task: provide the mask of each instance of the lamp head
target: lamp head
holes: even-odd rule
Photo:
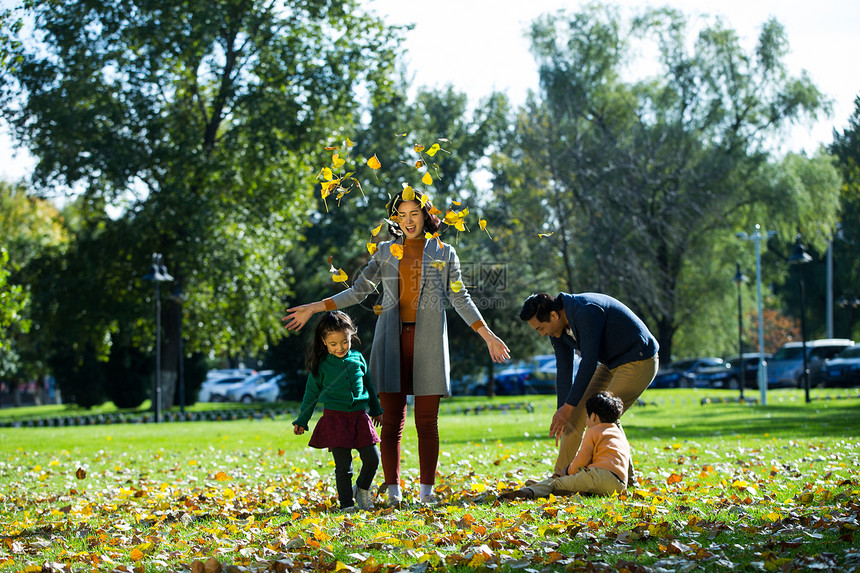
[[[791,255],[788,260],[788,264],[793,265],[803,264],[811,262],[814,259],[807,253],[805,248],[801,241],[801,236],[798,232],[796,236],[795,244]]]

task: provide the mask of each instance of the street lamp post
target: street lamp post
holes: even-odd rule
[[[150,272],[145,275],[142,279],[154,281],[155,285],[156,327],[156,344],[155,348],[156,358],[156,365],[153,396],[154,412],[154,417],[156,423],[161,421],[161,393],[162,389],[161,380],[161,309],[160,286],[161,282],[170,282],[174,279],[168,272],[163,260],[162,254],[153,252]]]
[[[764,235],[761,232],[761,226],[756,223],[755,230],[752,235],[742,232],[737,234],[738,238],[746,240],[753,240],[755,247],[756,272],[758,315],[759,347],[759,363],[757,375],[757,380],[760,391],[761,405],[767,405],[767,363],[765,358],[764,345],[763,308],[761,271],[761,265],[760,242]],[[767,238],[777,234],[773,231],[768,231]]]
[[[739,363],[738,367],[739,393],[739,398],[741,402],[744,400],[745,374],[743,351],[743,328],[742,307],[741,284],[748,282],[748,277],[741,273],[740,263],[736,263],[737,269],[733,281],[737,286],[738,325],[738,331]]]
[[[810,389],[809,372],[807,362],[806,331],[806,300],[804,276],[802,265],[811,262],[812,258],[806,251],[804,246],[801,241],[801,235],[797,234],[794,248],[791,255],[788,260],[789,265],[800,266],[800,279],[799,283],[801,310],[802,363],[802,376],[806,402],[810,403]]]

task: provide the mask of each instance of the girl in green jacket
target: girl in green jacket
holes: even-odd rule
[[[361,353],[351,349],[352,341],[356,336],[356,327],[348,315],[341,311],[331,311],[323,314],[317,323],[312,341],[308,348],[307,363],[309,374],[298,418],[293,422],[295,434],[302,435],[308,428],[308,422],[318,401],[324,404],[324,411],[310,438],[309,445],[315,448],[328,448],[334,457],[336,484],[340,506],[343,511],[355,511],[355,502],[360,509],[373,509],[374,504],[370,489],[380,461],[380,455],[376,444],[381,440],[372,424],[381,425],[382,410],[369,376],[367,365]],[[353,497],[352,476],[352,449],[356,449],[362,461],[362,468],[356,481],[355,501]]]

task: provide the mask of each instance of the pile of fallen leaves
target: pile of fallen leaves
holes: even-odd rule
[[[297,455],[266,449],[203,449],[192,452],[104,449],[84,460],[69,452],[21,452],[0,461],[0,504],[0,571],[186,571],[212,573],[246,571],[381,571],[465,568],[537,571],[670,570],[847,570],[860,565],[857,535],[860,501],[857,443],[842,441],[835,446],[800,442],[790,444],[795,456],[787,459],[784,442],[764,440],[753,447],[738,446],[717,452],[693,443],[662,445],[637,451],[638,484],[626,494],[609,498],[575,496],[499,503],[497,495],[541,474],[552,458],[553,446],[547,441],[466,444],[456,455],[444,455],[436,488],[441,503],[434,507],[408,503],[401,509],[386,508],[381,495],[375,512],[339,513],[328,453],[301,449]],[[405,471],[406,491],[418,490],[412,469]]]

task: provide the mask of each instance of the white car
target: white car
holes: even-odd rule
[[[242,384],[246,377],[244,376],[224,376],[222,377],[207,378],[201,387],[198,393],[198,401],[203,402],[218,402],[225,401],[227,392],[232,387]]]
[[[257,386],[254,392],[254,400],[262,402],[277,402],[282,390],[281,386],[286,382],[286,374],[282,373],[269,378],[269,379],[263,383]]]
[[[247,404],[253,402],[256,388],[267,381],[275,375],[274,370],[264,370],[245,378],[241,384],[230,387],[226,393],[226,400],[233,402],[241,402]]]

